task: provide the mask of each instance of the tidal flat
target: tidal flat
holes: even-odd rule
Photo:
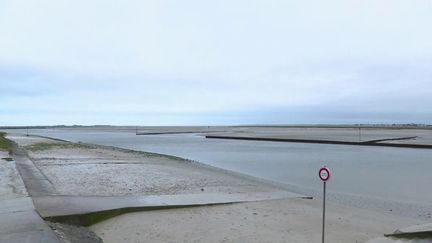
[[[326,165],[332,170],[332,180],[329,186],[329,200],[358,207],[384,212],[389,211],[407,216],[428,218],[432,203],[432,196],[429,192],[430,177],[429,173],[432,169],[432,149],[398,148],[392,147],[324,144],[216,139],[206,139],[206,134],[230,134],[234,136],[277,137],[292,138],[323,139],[337,139],[353,141],[358,134],[358,128],[272,127],[177,127],[126,128],[105,127],[92,129],[93,128],[80,128],[33,130],[33,134],[64,139],[70,141],[111,146],[140,151],[171,155],[219,168],[248,175],[272,182],[292,191],[313,196],[320,197],[321,185],[317,172],[320,167]],[[368,135],[361,137],[373,140],[400,137],[418,136],[426,142],[432,131],[428,129],[376,128],[363,128]],[[155,135],[136,135],[136,130],[151,133],[168,133]],[[173,132],[192,132],[178,134]],[[195,132],[202,129],[202,133]]]
[[[176,242],[181,241],[216,242],[228,241],[267,242],[306,242],[319,240],[320,216],[320,189],[322,185],[317,176],[317,169],[325,163],[332,169],[333,175],[329,188],[329,239],[333,242],[364,242],[403,227],[430,222],[432,203],[427,186],[430,182],[428,162],[432,156],[432,150],[425,149],[289,143],[260,141],[206,140],[205,135],[212,132],[249,133],[246,128],[201,128],[202,132],[196,134],[196,128],[191,129],[181,128],[191,133],[172,133],[173,129],[164,129],[169,134],[136,135],[136,128],[118,130],[114,128],[106,129],[77,128],[31,130],[31,139],[21,136],[21,146],[28,151],[28,155],[54,186],[53,195],[97,197],[121,196],[138,196],[217,193],[226,194],[248,194],[286,191],[314,197],[314,199],[294,198],[284,198],[215,206],[208,206],[128,213],[94,224],[89,228],[106,242],[132,241],[137,242]],[[46,136],[73,142],[52,140],[34,136]],[[374,138],[382,136],[374,134]]]

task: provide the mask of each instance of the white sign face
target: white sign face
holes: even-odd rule
[[[324,167],[320,169],[319,172],[319,176],[321,180],[325,182],[326,181],[330,179],[330,170],[326,167]]]

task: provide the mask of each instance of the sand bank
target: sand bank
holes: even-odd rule
[[[221,170],[183,159],[170,156],[97,146],[70,143],[35,137],[31,138],[17,136],[12,139],[25,148],[32,161],[56,189],[50,195],[100,196],[149,195],[183,194],[198,193],[233,193],[266,192],[276,190],[270,186],[260,183],[251,178],[239,177],[229,173],[222,173]]]
[[[391,144],[424,145],[432,145],[432,129],[419,128],[417,129],[413,128],[387,127],[357,127],[355,126],[339,127],[267,127],[238,127],[226,132],[216,133],[209,133],[208,136],[219,137],[241,138],[262,139],[273,139],[273,140],[298,142],[305,141],[330,142],[344,144],[350,144],[355,145],[364,142],[384,143]]]
[[[321,200],[315,200],[288,199],[289,200],[276,200],[219,206],[165,210],[149,212],[142,212],[127,214],[99,223],[89,227],[107,243],[114,242],[303,242],[321,242]],[[371,213],[369,211],[345,207],[340,205],[329,204],[327,214],[327,242],[364,242],[382,236],[384,232],[391,232],[402,226],[416,223],[418,221],[393,216],[388,214]]]

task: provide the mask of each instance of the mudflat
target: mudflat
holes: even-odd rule
[[[24,148],[35,165],[54,187],[51,195],[91,196],[157,195],[201,193],[238,193],[274,191],[276,189],[260,183],[252,178],[238,177],[232,173],[191,161],[172,156],[126,150],[116,148],[65,142],[36,137],[11,136],[11,138]]]

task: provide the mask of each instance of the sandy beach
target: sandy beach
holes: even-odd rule
[[[267,193],[278,192],[282,189],[262,180],[236,173],[223,170],[175,157],[103,146],[72,143],[44,138],[14,134],[8,136],[28,153],[29,158],[51,184],[48,195],[53,196],[116,196],[114,197],[157,195],[185,195],[210,193],[251,195],[255,193]],[[268,200],[221,205],[153,210],[123,214],[92,225],[87,227],[105,242],[291,242],[318,242],[321,238],[322,201],[318,199],[286,198],[288,199]],[[399,228],[426,223],[423,220],[351,207],[328,202],[327,221],[327,242],[366,242],[378,238]],[[64,242],[71,239],[70,233],[63,232],[61,227],[56,227],[57,234],[62,235]]]
[[[217,206],[142,212],[127,214],[93,225],[89,228],[100,236],[106,243],[113,242],[321,242],[321,200],[293,199],[287,199]],[[340,205],[331,204],[328,208],[327,229],[327,236],[328,242],[364,242],[382,236],[386,232],[391,232],[400,227],[417,223],[419,221],[382,214],[372,213],[368,211],[344,207]]]

